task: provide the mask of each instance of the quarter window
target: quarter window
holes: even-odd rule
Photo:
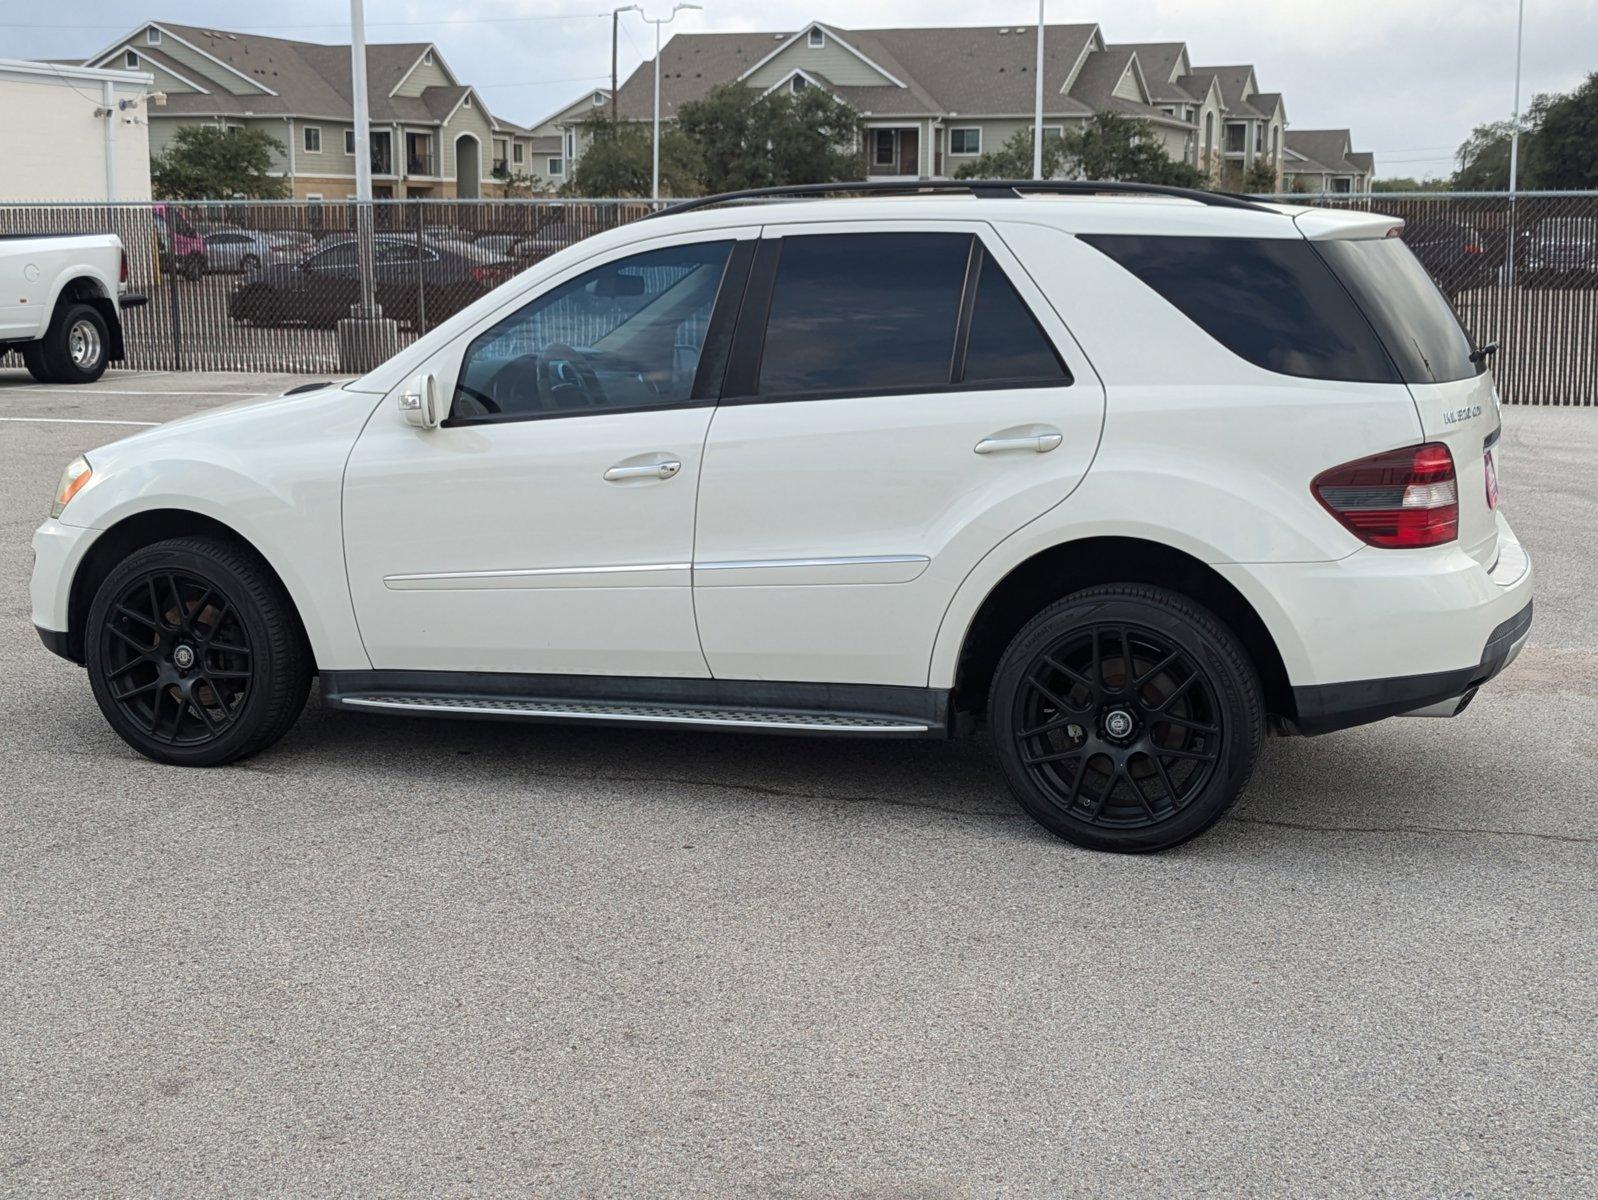
[[[963,378],[964,384],[1007,384],[1032,383],[1057,386],[1071,383],[1071,377],[1040,325],[995,260],[984,255],[973,310]]]
[[[1292,376],[1348,382],[1398,383],[1399,378],[1369,322],[1308,240],[1274,239],[1087,234],[1080,239],[1109,256],[1162,296],[1228,350],[1261,368]]]
[[[801,235],[782,239],[759,373],[758,393],[766,398],[924,391],[949,386],[955,334],[972,240],[969,235],[949,233]]]
[[[680,405],[691,401],[701,348],[733,243],[723,241],[668,248],[637,255],[595,268],[549,291],[475,337],[464,356],[452,410],[451,422],[593,414]]]

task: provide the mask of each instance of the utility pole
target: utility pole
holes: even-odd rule
[[[660,198],[660,90],[661,68],[660,63],[662,26],[670,23],[681,10],[702,10],[702,4],[678,2],[665,18],[650,18],[645,14],[641,18],[655,27],[655,44],[653,98],[652,200],[658,202]]]
[[[611,116],[613,123],[619,121],[618,96],[618,48],[619,16],[626,12],[644,12],[636,3],[612,9],[611,86]]]
[[[375,368],[398,350],[397,322],[384,319],[375,298],[374,269],[373,206],[363,0],[350,0],[351,26],[351,82],[352,114],[356,147],[356,243],[360,303],[336,326],[341,369],[362,374]]]
[[[1045,0],[1039,0],[1039,12],[1036,45],[1034,133],[1033,146],[1033,180],[1043,180],[1043,131],[1044,85],[1045,15]]]

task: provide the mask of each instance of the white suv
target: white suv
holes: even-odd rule
[[[498,288],[363,378],[194,416],[96,450],[71,465],[35,543],[34,620],[49,648],[87,666],[95,697],[118,734],[154,760],[195,766],[233,761],[277,741],[297,718],[314,674],[329,705],[395,713],[839,735],[948,737],[986,726],[1013,792],[1037,820],[1067,840],[1110,851],[1155,851],[1191,838],[1217,819],[1247,784],[1264,732],[1320,733],[1406,712],[1452,716],[1521,648],[1531,621],[1531,566],[1497,506],[1498,403],[1483,360],[1388,218],[1149,188],[1059,184],[924,187],[912,194],[741,205],[699,201],[573,245]]]

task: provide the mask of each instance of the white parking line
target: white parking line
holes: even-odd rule
[[[244,399],[269,397],[276,393],[245,393],[222,391],[181,391],[177,390],[143,391],[108,389],[85,389],[76,394],[95,396],[186,397],[215,397]],[[24,393],[58,396],[62,394],[59,389],[22,386],[18,387],[0,387],[0,398],[11,394]]]
[[[2,416],[0,421],[19,423],[58,423],[153,427],[162,422],[75,418]]]

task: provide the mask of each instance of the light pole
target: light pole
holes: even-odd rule
[[[651,18],[641,13],[642,19],[655,26],[655,44],[653,101],[652,199],[658,203],[660,197],[660,79],[661,27],[673,21],[678,12],[685,10],[702,10],[703,6],[695,3],[678,2],[665,18]]]
[[[1517,27],[1513,107],[1508,185],[1509,197],[1509,213],[1508,217],[1509,233],[1506,246],[1506,273],[1508,286],[1513,289],[1515,281],[1515,265],[1516,219],[1515,202],[1518,183],[1518,150],[1521,118],[1520,109],[1524,12],[1525,5],[1524,0],[1519,0],[1517,11]]]
[[[354,136],[356,145],[357,255],[360,292],[361,317],[375,317],[372,265],[372,192],[364,19],[364,0],[351,0],[351,77]]]
[[[619,16],[626,12],[643,12],[641,6],[634,4],[612,9],[611,85],[611,117],[613,126],[618,119],[618,46]]]
[[[1039,14],[1037,31],[1035,75],[1035,100],[1032,179],[1040,181],[1043,177],[1043,126],[1044,80],[1045,12],[1045,0],[1039,0]]]

